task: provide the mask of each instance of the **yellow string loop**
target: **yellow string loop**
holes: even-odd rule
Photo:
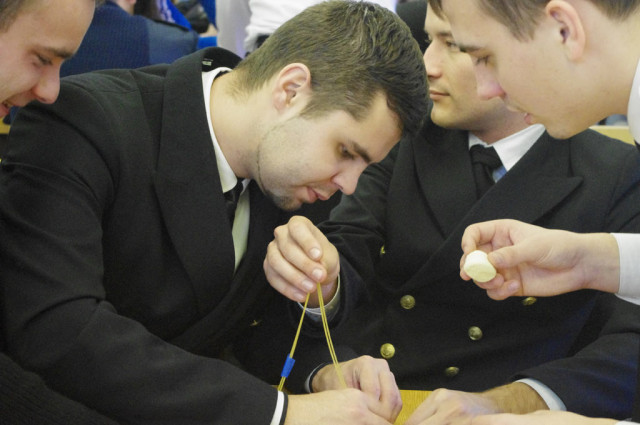
[[[338,361],[329,331],[329,328],[320,283],[318,283],[318,289],[317,287],[319,305],[320,307],[322,322],[326,340],[336,373],[343,388],[347,388],[347,386]],[[303,309],[296,333],[289,356],[292,360],[301,330],[302,324],[305,316],[310,293],[308,294],[304,304]],[[279,392],[283,389],[286,376],[282,376],[278,388]]]

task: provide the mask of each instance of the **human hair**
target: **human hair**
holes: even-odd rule
[[[5,32],[15,20],[20,13],[38,3],[41,0],[0,0],[0,32]]]
[[[0,0],[0,33],[7,31],[19,15],[29,10],[33,10],[45,0]],[[95,0],[96,7],[102,4],[106,0]]]
[[[141,15],[154,20],[160,20],[161,17],[157,2],[156,0],[138,0],[134,5],[134,15]]]
[[[487,14],[508,28],[511,33],[516,39],[523,41],[532,39],[537,25],[544,12],[544,7],[550,0],[478,0],[482,10]],[[588,0],[593,4],[607,17],[614,20],[624,20],[636,10],[640,4],[640,0]],[[443,14],[442,5],[443,0],[427,0],[433,11],[441,18]]]
[[[357,120],[364,119],[376,95],[382,92],[386,97],[388,106],[398,117],[398,124],[404,135],[409,137],[417,132],[426,114],[427,99],[426,74],[420,50],[409,29],[396,14],[380,6],[367,2],[334,0],[317,4],[306,9],[282,25],[257,49],[241,61],[234,72],[238,72],[238,83],[234,88],[239,94],[251,92],[260,88],[289,63],[303,63],[310,69],[312,96],[301,115],[308,117],[317,117],[336,110],[346,111]]]

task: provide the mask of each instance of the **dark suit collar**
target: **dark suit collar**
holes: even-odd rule
[[[195,175],[199,175],[203,170],[207,173],[217,173],[204,102],[204,96],[202,82],[202,72],[222,66],[234,68],[241,59],[224,49],[210,48],[195,53],[180,59],[168,68],[165,80],[161,141],[161,154],[157,168],[175,181],[187,182]]]
[[[478,222],[501,218],[511,218],[530,223],[534,223],[554,208],[575,190],[584,180],[580,177],[572,175],[570,163],[571,157],[570,141],[555,140],[545,132],[522,159],[494,186],[478,201],[474,203],[473,184],[468,157],[459,151],[466,149],[465,132],[452,132],[449,136],[456,145],[448,150],[438,141],[431,145],[421,156],[416,155],[416,165],[425,196],[437,219],[444,229],[449,230],[445,234],[446,240],[424,266],[435,279],[442,277],[459,266],[459,260],[461,256],[460,240],[465,229],[468,225]],[[434,153],[433,149],[439,149],[445,164],[437,164],[434,157],[428,158],[428,152]],[[418,278],[408,285],[419,285]],[[455,202],[456,194],[464,199]],[[430,185],[441,184],[441,188],[435,188]],[[453,158],[457,149],[459,159]],[[470,183],[461,181],[466,178]],[[452,190],[459,185],[460,189]]]
[[[196,295],[195,299],[202,303],[213,302],[221,296],[229,286],[233,277],[234,254],[232,238],[225,214],[225,205],[205,110],[202,83],[203,61],[205,69],[211,66],[221,66],[234,67],[239,60],[236,56],[221,49],[213,49],[200,51],[179,60],[169,67],[165,79],[165,84],[160,147],[155,179],[155,188],[168,232],[182,262],[194,284]],[[213,288],[209,283],[214,276],[218,283]],[[211,305],[199,305],[201,311],[207,311]],[[211,294],[211,290],[220,291],[220,294]]]
[[[467,131],[447,130],[437,126],[428,120],[419,137],[414,138],[411,142],[419,184],[444,237],[450,233],[474,204],[476,200],[476,191],[468,153],[468,138]]]
[[[474,207],[468,216],[471,221],[486,216],[492,218],[502,216],[532,223],[538,220],[552,209],[578,187],[583,181],[582,177],[574,176],[571,169],[571,142],[556,140],[545,132],[516,165],[493,187],[485,195]]]

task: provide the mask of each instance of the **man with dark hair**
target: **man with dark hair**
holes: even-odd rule
[[[640,320],[640,308],[608,294],[586,291],[555,298],[517,298],[501,304],[487,297],[480,289],[461,280],[459,268],[460,239],[466,226],[477,221],[508,217],[570,231],[640,231],[640,156],[634,147],[587,130],[566,140],[556,140],[540,125],[528,125],[520,112],[510,111],[501,99],[478,99],[473,61],[457,47],[448,20],[428,9],[424,28],[431,42],[424,55],[432,106],[419,138],[401,142],[386,159],[366,169],[353,196],[346,196],[319,228],[326,236],[298,216],[276,230],[276,239],[270,246],[266,270],[274,287],[291,297],[304,292],[301,282],[312,279],[314,269],[327,269],[326,291],[340,282],[341,294],[366,293],[358,309],[345,315],[331,336],[343,360],[360,355],[386,358],[400,388],[436,390],[414,413],[409,423],[466,423],[476,414],[498,412],[529,412],[540,409],[567,409],[589,415],[625,418],[631,415],[636,370]],[[327,361],[326,349],[307,349],[308,340],[301,342],[291,381],[303,381],[315,367]],[[339,385],[331,365],[317,368],[309,380],[309,389],[324,390]],[[483,170],[482,158],[490,159],[491,171]],[[324,253],[315,260],[306,254],[315,250]]]
[[[65,78],[56,105],[33,104],[21,109],[14,123],[0,173],[0,216],[6,228],[1,241],[0,277],[4,286],[3,306],[9,352],[27,368],[40,372],[50,386],[125,423],[312,424],[389,424],[399,412],[399,393],[387,368],[381,395],[350,389],[290,397],[222,359],[228,346],[257,319],[274,293],[264,280],[262,262],[274,228],[303,204],[329,198],[335,192],[353,193],[359,176],[369,163],[382,160],[403,135],[416,134],[426,110],[426,77],[419,49],[408,29],[393,12],[366,2],[327,1],[306,10],[279,28],[261,48],[244,61],[224,49],[205,49],[172,63],[133,70],[100,71]]]
[[[484,98],[501,97],[514,109],[524,112],[528,122],[542,122],[555,137],[568,137],[611,114],[626,114],[632,134],[637,142],[640,138],[640,52],[637,41],[640,37],[640,1],[636,0],[472,0],[431,0],[434,9],[448,17],[456,43],[474,59],[479,92]],[[614,293],[625,299],[640,304],[639,264],[637,256],[640,245],[640,235],[636,233],[572,233],[530,225],[517,220],[497,220],[470,225],[462,237],[463,263],[468,254],[477,249],[488,252],[488,260],[498,269],[496,277],[487,282],[475,282],[493,298],[503,299],[513,295],[549,296],[582,289],[596,289]],[[589,419],[575,415],[553,412],[521,417],[491,417],[478,420],[481,424],[499,423],[522,424],[569,424],[614,423],[614,420]],[[633,419],[640,421],[640,407],[637,396]],[[460,272],[465,279],[471,279],[466,273]]]

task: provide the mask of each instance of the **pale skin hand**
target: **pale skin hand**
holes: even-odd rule
[[[390,370],[386,360],[378,359],[368,356],[363,356],[346,362],[339,363],[347,387],[361,390],[379,402],[378,411],[382,417],[393,423],[402,409],[402,400],[394,376]],[[312,390],[316,392],[343,388],[338,378],[334,365],[332,364],[326,366],[316,373],[311,384]]]
[[[487,252],[489,260],[499,272],[494,279],[484,283],[474,282],[480,287],[486,290],[491,299],[501,300],[511,296],[551,296],[582,289],[594,289],[614,293],[618,291],[620,271],[618,246],[613,236],[605,233],[581,234],[558,230],[551,230],[513,220],[495,220],[468,226],[462,238],[462,248],[464,253],[460,261],[461,277],[466,280],[471,279],[461,270],[467,255],[477,249]]]
[[[539,394],[526,384],[516,382],[481,393],[472,393],[443,389],[436,390],[418,407],[404,425],[468,425],[473,417],[483,415],[498,413],[526,413],[548,408]]]
[[[362,391],[349,389],[327,391],[311,394],[290,396],[284,424],[289,425],[371,425],[389,425],[393,423],[385,419],[385,412],[378,400]]]
[[[275,239],[269,244],[263,265],[266,276],[272,287],[289,299],[300,302],[304,302],[308,293],[312,294],[309,300],[309,307],[315,307],[319,305],[317,294],[317,283],[321,283],[323,299],[325,303],[329,302],[336,293],[338,275],[340,270],[339,257],[337,250],[311,221],[301,216],[293,216],[286,225],[278,226],[274,232]]]
[[[613,425],[617,423],[617,420],[597,418],[590,418],[578,415],[573,413],[561,411],[542,411],[523,415],[505,414],[481,416],[476,417],[471,421],[471,425]]]

